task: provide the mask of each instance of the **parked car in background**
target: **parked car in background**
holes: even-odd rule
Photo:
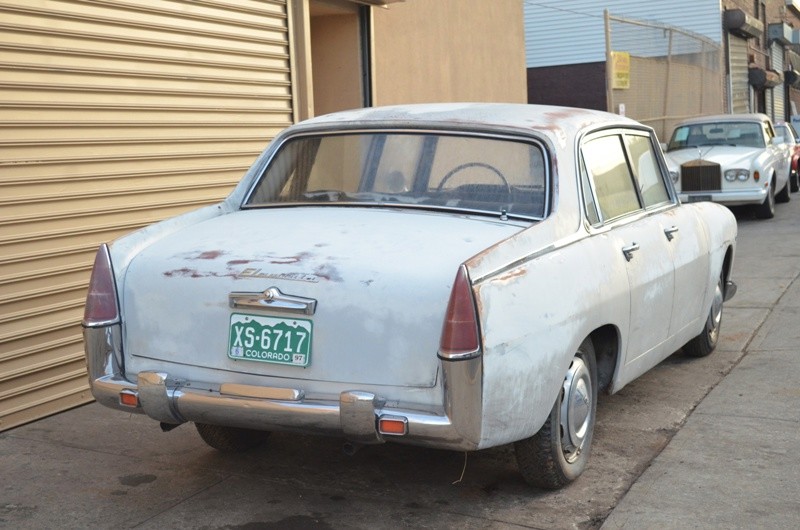
[[[790,191],[793,192],[800,190],[800,137],[792,124],[788,122],[776,122],[775,127],[776,135],[780,143],[787,151],[790,158]]]
[[[682,202],[712,201],[731,206],[753,204],[757,218],[773,218],[776,202],[787,202],[790,198],[789,171],[789,151],[782,147],[769,118],[763,114],[735,114],[698,117],[679,123],[675,128],[666,149],[666,161]]]
[[[242,450],[263,442],[273,429],[342,436],[349,447],[390,441],[464,452],[513,443],[522,477],[535,487],[558,488],[578,478],[590,457],[598,391],[615,392],[679,349],[693,356],[709,355],[719,340],[723,304],[736,290],[731,278],[737,234],[736,220],[726,208],[709,202],[680,205],[653,130],[627,118],[591,110],[507,104],[435,104],[362,109],[320,117],[290,127],[275,138],[225,201],[157,224],[100,247],[92,273],[83,323],[91,389],[99,404],[148,415],[166,430],[191,421],[208,444],[220,450]]]

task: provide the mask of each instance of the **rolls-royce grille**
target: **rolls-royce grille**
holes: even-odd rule
[[[713,191],[721,189],[721,169],[719,164],[703,160],[696,160],[685,163],[681,167],[681,191]]]

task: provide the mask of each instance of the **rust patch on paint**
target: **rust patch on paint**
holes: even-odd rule
[[[341,282],[344,280],[340,275],[337,269],[329,264],[325,264],[318,267],[313,271],[315,275],[328,281]]]
[[[312,256],[310,253],[304,252],[298,254],[294,256],[280,257],[276,257],[272,259],[269,263],[274,264],[294,264],[299,263],[308,258]]]
[[[163,275],[170,278],[175,277],[182,277],[199,278],[203,276],[196,270],[194,269],[185,268],[169,271],[163,272]]]
[[[199,254],[191,259],[202,260],[213,260],[218,258],[225,253],[216,249],[211,251],[204,251]]]
[[[222,273],[207,271],[199,271],[195,269],[185,268],[178,269],[164,272],[163,276],[170,278],[174,278],[178,277],[185,278],[194,278],[192,279],[215,277],[213,278],[226,277],[237,278],[237,274],[232,271],[226,273]]]
[[[520,277],[525,276],[528,272],[524,269],[519,268],[497,277],[497,281],[508,281]]]

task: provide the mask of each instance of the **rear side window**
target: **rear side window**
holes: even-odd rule
[[[631,158],[631,163],[645,207],[650,207],[669,201],[669,195],[664,181],[653,149],[648,136],[638,135],[626,135],[625,138]]]
[[[591,224],[595,225],[646,209],[672,204],[672,200],[659,159],[650,135],[643,131],[616,131],[591,138],[582,144],[584,201],[587,218]]]
[[[588,174],[593,182],[598,206],[604,220],[613,219],[640,209],[639,202],[631,173],[627,163],[622,142],[622,137],[618,135],[608,135],[591,140],[584,144],[582,151]]]

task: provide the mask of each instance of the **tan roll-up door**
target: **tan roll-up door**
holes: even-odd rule
[[[768,91],[772,93],[772,102],[770,118],[774,121],[782,121],[787,119],[786,112],[786,85],[782,82]],[[770,46],[771,69],[784,75],[784,50],[783,46],[774,41]]]
[[[729,57],[731,113],[735,114],[740,113],[746,113],[750,112],[750,87],[748,79],[748,55],[749,51],[748,40],[728,33]]]
[[[0,0],[0,431],[90,400],[83,356],[80,322],[91,264],[97,245],[163,218],[222,199],[227,194],[266,143],[292,121],[287,12],[285,0]]]

